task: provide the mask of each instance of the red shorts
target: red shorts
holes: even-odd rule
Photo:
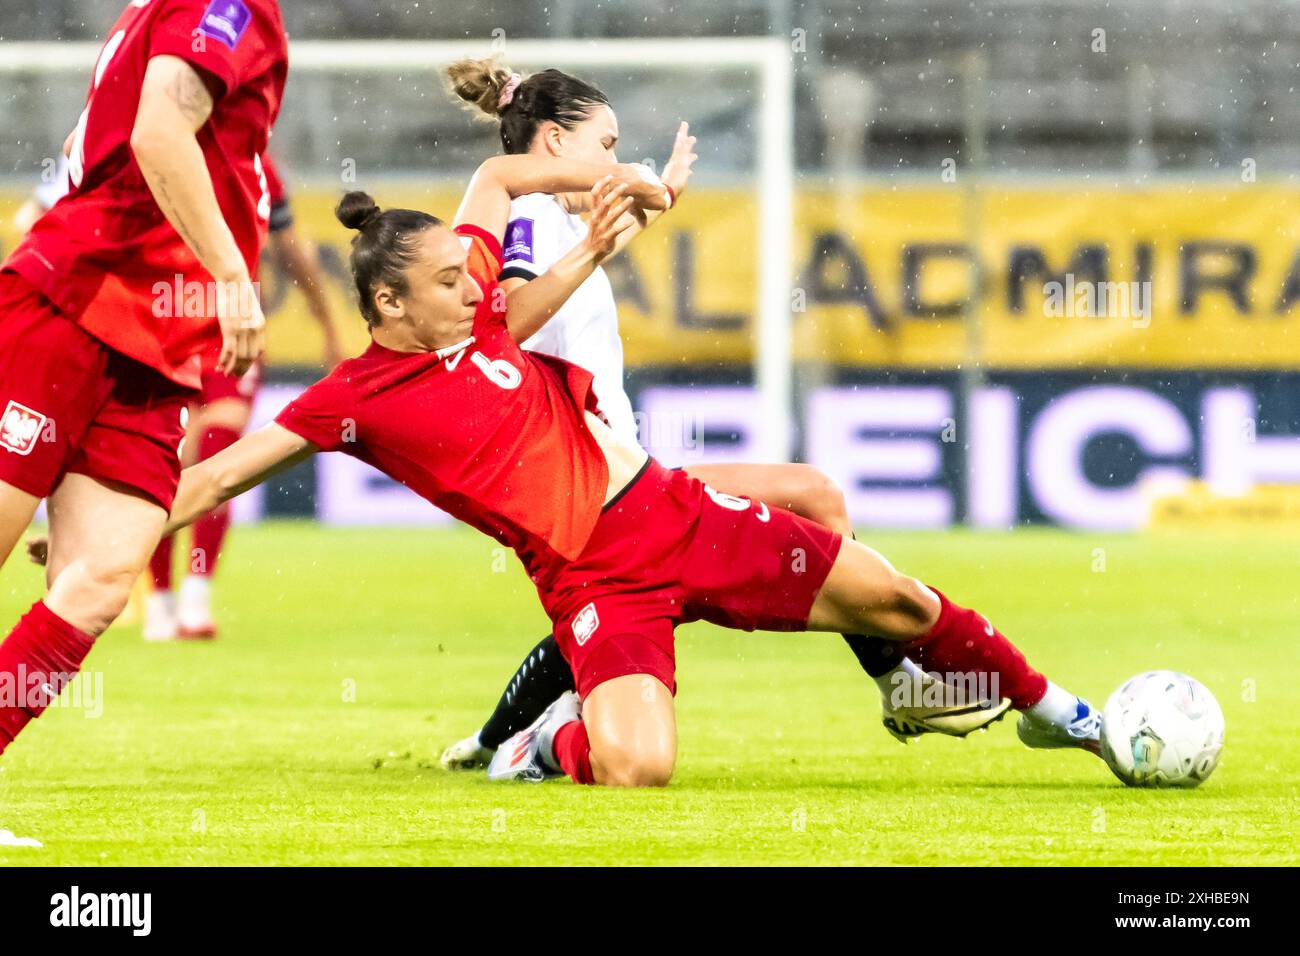
[[[0,272],[0,480],[41,499],[48,496],[68,472],[126,485],[170,510],[180,475],[179,447],[184,435],[184,414],[195,392],[171,381],[158,372],[106,346],[61,312],[46,298],[15,273]]]
[[[205,369],[201,375],[201,391],[199,405],[207,405],[223,399],[234,399],[251,405],[255,400],[263,376],[263,363],[259,358],[243,376],[233,376],[211,367]]]
[[[676,693],[674,629],[678,623],[703,620],[739,630],[805,630],[811,608],[843,543],[839,534],[791,513],[756,501],[720,494],[683,471],[670,471],[651,459],[646,469],[600,516],[592,536],[577,561],[563,565],[541,590],[541,600],[553,623],[556,640],[574,672],[577,690],[584,698],[597,685],[620,676],[642,673],[655,676]]]

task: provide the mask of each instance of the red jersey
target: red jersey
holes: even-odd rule
[[[262,156],[263,171],[266,179],[270,210],[266,225],[267,233],[273,233],[289,227],[294,223],[288,192],[276,162],[271,154],[267,153]]]
[[[97,61],[84,112],[75,130],[69,162],[71,191],[39,221],[5,263],[106,345],[151,367],[182,385],[199,386],[199,353],[212,350],[221,337],[208,290],[211,278],[160,211],[129,147],[147,63],[156,55],[178,56],[217,81],[213,113],[197,135],[221,210],[253,276],[271,207],[260,159],[279,109],[287,71],[287,43],[277,0],[133,0],[113,27]],[[171,289],[181,288],[180,302]]]
[[[503,305],[497,312],[496,278],[501,268],[501,247],[493,236],[471,225],[456,227],[470,254],[469,270],[484,292],[468,347],[436,353],[400,353],[373,343],[361,356],[344,362],[282,411],[276,422],[326,451],[342,451],[368,463],[446,511],[515,550],[538,585],[582,552],[600,514],[608,484],[608,469],[602,450],[585,424],[584,411],[597,411],[591,373],[560,359],[520,349],[506,328]]]

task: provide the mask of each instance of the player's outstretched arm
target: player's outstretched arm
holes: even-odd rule
[[[240,249],[221,212],[203,154],[196,135],[210,117],[215,102],[201,73],[180,57],[161,54],[152,58],[147,66],[130,142],[131,149],[158,207],[202,265],[225,290],[233,290],[235,294],[218,296],[223,343],[218,365],[222,371],[240,376],[262,352],[264,318]]]
[[[519,154],[492,157],[481,164],[471,179],[454,220],[454,225],[473,224],[499,238],[504,235],[509,218],[511,199],[532,193],[551,193],[586,192],[605,179],[611,179],[615,185],[623,185],[637,208],[652,210],[664,210],[668,204],[667,193],[658,177],[646,177],[645,168],[637,164],[596,164],[558,157]]]
[[[539,330],[564,304],[573,293],[615,249],[621,233],[628,229],[634,220],[629,213],[635,202],[627,193],[627,186],[607,176],[592,189],[592,212],[586,237],[542,275],[508,293],[506,320],[512,338],[521,343]]]
[[[309,457],[319,450],[317,446],[274,422],[245,436],[221,452],[183,471],[164,536],[171,534],[228,500],[259,484],[275,474]]]

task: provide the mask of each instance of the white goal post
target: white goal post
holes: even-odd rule
[[[713,66],[751,69],[758,75],[756,189],[759,213],[756,381],[764,426],[759,436],[761,458],[772,461],[787,461],[793,449],[793,383],[791,317],[793,202],[793,69],[791,47],[782,37],[724,38],[553,40],[506,40],[500,47],[514,65],[543,67],[558,63],[580,67],[672,67],[707,63]],[[431,70],[465,56],[483,56],[491,45],[480,41],[303,41],[290,44],[291,71],[383,73],[415,69]],[[0,75],[28,72],[84,71],[88,78],[99,46],[86,43],[0,43]]]

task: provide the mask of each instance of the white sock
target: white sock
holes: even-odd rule
[[[910,699],[911,689],[919,684],[923,676],[924,672],[908,658],[903,658],[902,662],[894,668],[884,674],[873,678],[883,695],[890,697],[899,689],[908,688],[905,692],[909,695],[906,699]]]
[[[146,601],[146,613],[152,616],[162,616],[169,619],[174,619],[177,613],[177,602],[175,593],[170,590],[155,590],[148,597]]]
[[[180,592],[182,601],[189,602],[206,600],[210,592],[210,578],[202,575],[187,575],[182,581]]]
[[[1049,681],[1047,691],[1042,699],[1026,711],[1029,716],[1039,721],[1059,726],[1066,726],[1075,720],[1078,707],[1078,697]]]

